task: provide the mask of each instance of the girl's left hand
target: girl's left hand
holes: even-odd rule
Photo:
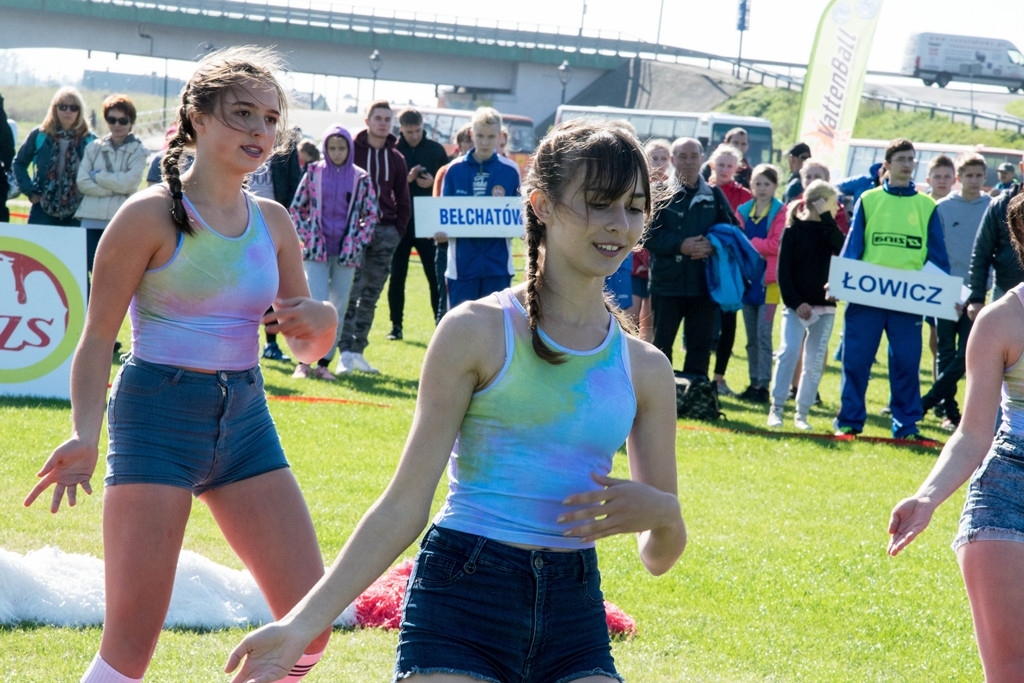
[[[305,296],[285,299],[276,299],[273,305],[273,311],[264,315],[261,321],[267,328],[267,332],[278,333],[297,339],[312,339],[335,327],[338,323],[337,313],[333,305],[328,302],[318,301]]]
[[[672,510],[678,518],[678,502],[675,496],[648,485],[628,479],[620,479],[591,473],[592,479],[605,488],[595,491],[570,495],[562,502],[566,507],[584,506],[560,515],[557,522],[570,525],[563,535],[579,537],[582,542],[589,543],[601,538],[624,533],[638,533],[662,526],[662,519],[672,519]]]

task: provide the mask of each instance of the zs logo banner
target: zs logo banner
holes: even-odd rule
[[[69,395],[70,360],[84,326],[85,304],[81,284],[84,280],[84,261],[78,265],[82,272],[76,278],[66,262],[75,263],[81,259],[81,250],[73,248],[80,243],[84,248],[84,231],[74,231],[73,235],[64,227],[52,250],[41,232],[47,229],[33,225],[32,240],[10,236],[22,226],[0,225],[0,394],[13,394],[64,397]]]

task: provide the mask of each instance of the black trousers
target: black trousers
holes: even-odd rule
[[[686,348],[686,354],[682,370],[686,374],[698,375],[707,377],[718,306],[708,295],[692,297],[680,296],[671,296],[651,294],[651,302],[654,321],[654,345],[672,361],[673,348],[681,323],[683,327],[683,337]]]
[[[394,252],[392,259],[388,296],[390,316],[393,327],[401,328],[403,323],[405,300],[405,290],[411,251],[415,247],[420,259],[428,284],[430,301],[434,318],[437,319],[438,305],[438,284],[435,269],[435,244],[432,238],[414,238],[414,223],[410,220],[405,235]]]

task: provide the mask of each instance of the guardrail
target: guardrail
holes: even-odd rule
[[[80,0],[85,3],[156,9],[164,11],[283,24],[287,23],[368,33],[377,33],[490,45],[537,49],[568,54],[577,53],[627,58],[641,57],[678,63],[706,63],[708,69],[730,72],[748,82],[794,90],[803,90],[803,74],[795,75],[792,70],[806,70],[806,65],[767,61],[734,59],[670,45],[658,45],[620,33],[596,32],[581,26],[575,33],[559,26],[473,19],[460,16],[398,11],[383,12],[377,8],[351,6],[341,12],[334,3],[317,0],[174,0]],[[928,111],[932,118],[938,113],[949,116],[951,121],[966,120],[973,126],[980,120],[991,122],[995,129],[1002,127],[1024,134],[1024,120],[1006,115],[869,93],[862,97],[898,110]],[[776,72],[772,67],[784,67],[789,73]]]
[[[906,109],[913,111],[928,111],[931,119],[938,113],[948,115],[951,121],[956,122],[959,117],[968,121],[973,128],[978,120],[992,122],[994,129],[999,130],[1001,125],[1005,130],[1013,129],[1019,134],[1024,133],[1024,119],[996,113],[982,112],[968,108],[943,105],[912,99],[901,99],[884,95],[865,93],[862,98],[880,102],[883,108],[890,106],[899,111]]]

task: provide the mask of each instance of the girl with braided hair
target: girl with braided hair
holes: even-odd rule
[[[296,231],[284,206],[243,192],[243,180],[276,152],[283,138],[285,95],[273,74],[276,64],[271,53],[250,48],[233,48],[205,57],[183,91],[176,136],[170,141],[164,164],[165,182],[131,196],[116,213],[99,242],[86,325],[71,366],[72,434],[46,461],[26,506],[53,484],[51,511],[57,512],[65,495],[73,507],[78,486],[89,495],[96,464],[112,346],[127,310],[132,324],[132,348],[114,382],[107,408],[109,440],[103,507],[106,608],[101,646],[82,682],[121,683],[140,680],[148,667],[169,606],[179,552],[194,496],[209,508],[231,546],[254,576],[275,616],[284,616],[323,574],[323,565],[310,515],[288,464],[267,407],[259,365],[259,324],[284,335],[295,355],[308,364],[324,356],[333,344],[338,315],[332,305],[309,298]],[[330,633],[325,629],[309,638],[295,668],[277,677],[296,682],[319,659]],[[195,159],[188,171],[180,172],[179,161],[186,147]]]
[[[605,302],[602,284],[637,243],[651,217],[653,201],[645,154],[633,134],[612,123],[571,121],[554,128],[540,144],[525,183],[524,201],[529,263],[525,283],[455,308],[443,317],[427,350],[411,431],[393,479],[356,528],[325,578],[283,619],[249,634],[229,656],[229,672],[245,660],[233,683],[269,683],[287,672],[306,645],[420,535],[428,520],[436,484],[446,463],[450,468],[447,500],[422,539],[406,593],[394,680],[440,683],[480,681],[583,681],[594,683],[621,680],[612,659],[594,541],[617,534],[636,533],[642,564],[655,576],[668,571],[681,555],[687,538],[676,493],[674,380],[669,362],[657,349],[625,333]],[[613,455],[625,441],[631,479],[610,477]]]

